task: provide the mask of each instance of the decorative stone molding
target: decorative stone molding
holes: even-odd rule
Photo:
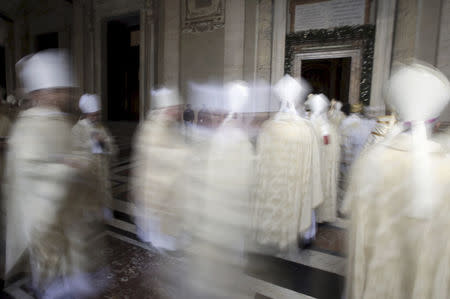
[[[285,73],[295,75],[296,62],[299,58],[299,54],[351,50],[360,50],[360,69],[359,94],[359,101],[368,106],[370,99],[370,94],[372,75],[375,35],[375,25],[358,25],[356,26],[347,26],[330,29],[316,29],[296,32],[288,34],[286,38]]]
[[[350,82],[348,100],[349,104],[357,104],[360,100],[360,92],[361,70],[361,47],[357,44],[350,44],[343,47],[329,47],[322,50],[317,50],[317,47],[312,49],[316,49],[316,51],[306,51],[302,51],[302,53],[296,54],[294,60],[294,69],[292,73],[294,77],[301,77],[301,65],[304,60],[319,59],[340,58],[351,57],[351,67]],[[306,50],[309,48],[304,48]]]
[[[182,32],[205,32],[223,28],[225,24],[225,5],[224,0],[182,0]]]
[[[145,15],[148,21],[152,21],[153,17],[153,0],[145,0],[145,4],[144,7],[145,11]]]

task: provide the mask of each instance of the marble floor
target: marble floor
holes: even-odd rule
[[[108,244],[107,249],[101,252],[109,262],[109,268],[105,275],[98,278],[106,288],[97,298],[164,298],[171,297],[171,290],[158,281],[156,272],[167,264],[177,263],[177,258],[161,253],[150,245],[140,242],[136,235],[136,227],[133,221],[134,206],[129,195],[128,179],[134,164],[130,157],[133,134],[136,127],[136,123],[110,123],[109,126],[115,138],[120,151],[118,160],[113,163],[111,180],[114,201],[111,203],[114,217],[108,224],[107,231],[103,237]],[[345,257],[346,221],[341,219],[337,223],[320,225],[316,239],[313,243],[298,254],[270,256],[252,254],[248,256],[249,264],[246,273],[248,284],[253,290],[255,299],[312,298],[341,298],[344,285]],[[27,288],[27,278],[19,279],[0,294],[0,298],[33,298]],[[264,267],[251,267],[252,264],[264,265]]]

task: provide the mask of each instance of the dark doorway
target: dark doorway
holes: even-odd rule
[[[311,85],[314,93],[324,93],[330,100],[335,99],[342,102],[344,105],[348,103],[350,80],[351,64],[351,60],[350,56],[345,58],[322,59],[312,60],[303,60],[302,62],[301,71],[302,77],[308,81]]]
[[[107,84],[108,106],[108,120],[113,121],[139,121],[139,36],[140,24],[139,15],[132,15],[111,20],[107,22]]]
[[[57,48],[59,47],[58,33],[56,32],[50,32],[52,33],[48,33],[37,35],[36,38],[36,52],[48,49]]]

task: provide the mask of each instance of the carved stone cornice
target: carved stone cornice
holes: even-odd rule
[[[198,7],[196,2],[197,0],[182,0],[182,32],[205,32],[212,31],[218,29],[223,28],[225,24],[225,5],[224,0],[212,0],[210,6],[202,6]]]
[[[145,0],[144,8],[146,13],[146,17],[148,18],[152,18],[153,16],[153,0]]]

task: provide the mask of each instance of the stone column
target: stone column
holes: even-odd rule
[[[370,101],[371,106],[385,107],[384,100],[382,93],[383,87],[388,79],[390,74],[392,52],[392,48],[394,25],[395,18],[396,0],[378,0],[377,5],[377,10],[376,31],[372,79]]]
[[[437,62],[437,67],[450,79],[450,0],[444,0],[441,11],[441,25],[439,33],[440,35],[439,40],[439,44]]]
[[[140,121],[143,121],[150,104],[151,99],[150,96],[150,90],[154,87],[155,79],[155,41],[154,10],[154,4],[152,0],[146,0],[144,8],[141,11],[140,21],[141,20],[140,32],[141,36],[140,51],[140,107],[139,106]]]
[[[84,25],[85,21],[84,16],[84,4],[82,0],[73,0],[73,24],[72,31],[72,51],[74,67],[74,71],[79,88],[80,93],[85,93],[84,78],[84,32],[85,30]]]
[[[258,10],[257,45],[257,49],[256,56],[257,54],[256,66],[257,74],[256,73],[257,79],[268,81],[266,82],[271,83],[271,72],[272,46],[272,33],[273,29],[272,25],[273,21],[273,0],[258,0]]]
[[[235,80],[243,80],[244,56],[245,9],[245,1],[239,0],[225,0],[225,29],[224,69],[224,82]]]
[[[0,18],[0,44],[5,47],[5,60],[6,82],[6,86],[5,86],[7,94],[15,93],[15,65],[16,61],[14,58],[14,34],[13,30],[14,26],[12,21],[4,20]]]
[[[161,19],[159,21],[160,26],[159,31],[160,35],[158,49],[158,84],[173,87],[179,87],[180,59],[180,0],[166,0],[164,1],[160,1],[161,9],[159,10]]]
[[[257,48],[258,26],[258,0],[245,0],[245,27],[244,50],[244,80],[250,83],[254,82],[256,79],[257,55]]]
[[[441,25],[441,19],[446,17],[444,1],[442,0],[398,0],[395,28],[394,55],[394,61],[405,62],[412,58],[416,58],[433,65],[437,64],[439,44],[439,38],[441,30],[447,28]]]
[[[432,65],[436,65],[439,39],[441,10],[442,6],[441,4],[442,0],[418,0],[417,33],[416,44],[415,42],[416,52],[415,57]]]
[[[283,77],[284,73],[285,47],[286,28],[287,4],[287,0],[277,0],[273,2],[273,31],[272,50],[271,73],[271,83],[274,84]]]
[[[450,0],[443,0],[441,12],[441,24],[439,33],[439,37],[437,61],[437,67],[450,79]],[[445,122],[444,126],[445,125],[450,126],[450,107],[448,106],[442,113],[440,118],[441,122]]]
[[[83,60],[84,65],[83,69],[84,73],[83,74],[84,86],[85,92],[93,93],[95,92],[100,93],[100,87],[96,90],[97,83],[96,78],[97,71],[96,66],[101,65],[95,61],[96,49],[95,38],[96,34],[95,29],[95,22],[94,5],[93,0],[84,0],[84,8],[83,45],[83,51],[84,55]],[[103,106],[103,110],[106,118],[107,107]],[[103,99],[102,105],[103,104],[107,103],[106,99]],[[101,36],[99,33],[99,39]],[[96,56],[99,58],[101,56]]]

